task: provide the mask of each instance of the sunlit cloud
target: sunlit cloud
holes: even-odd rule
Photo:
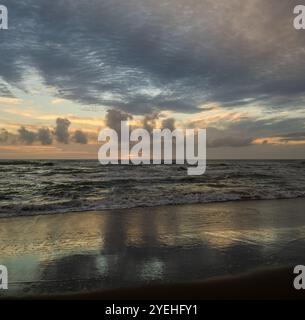
[[[58,98],[54,99],[51,101],[51,104],[55,105],[59,105],[63,104],[67,102],[67,100]]]
[[[35,119],[35,112],[31,111],[27,111],[22,108],[7,108],[0,111],[6,113],[7,113],[20,116],[23,117],[33,119]]]
[[[1,97],[0,98],[0,106],[2,105],[6,106],[4,105],[18,105],[22,103],[22,100],[17,98]]]
[[[262,138],[254,139],[253,144],[260,144],[279,145],[290,145],[292,146],[305,145],[305,138],[302,140],[300,140],[296,139],[296,140],[284,138],[285,137],[266,137]]]

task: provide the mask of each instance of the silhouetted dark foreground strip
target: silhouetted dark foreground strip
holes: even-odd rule
[[[38,297],[31,298],[56,299],[66,299],[117,300],[147,300],[151,299],[160,300],[164,299],[169,300],[190,299],[200,300],[211,299],[305,299],[305,290],[294,290],[293,281],[295,277],[293,273],[293,268],[283,268],[279,269],[272,269],[264,270],[238,276],[215,278],[199,283],[172,284],[170,285],[153,285],[130,289],[122,289],[85,293]]]

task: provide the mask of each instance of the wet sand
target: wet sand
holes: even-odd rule
[[[243,274],[235,276],[226,276],[213,278],[200,282],[181,283],[153,285],[149,285],[136,288],[129,288],[109,290],[103,290],[84,293],[61,294],[55,295],[32,296],[28,299],[46,299],[63,300],[67,299],[72,300],[172,300],[251,300],[255,299],[264,300],[305,300],[305,290],[295,290],[292,285],[295,276],[293,272],[294,267],[286,268],[272,268]]]
[[[190,292],[197,286],[201,297],[213,297],[213,292],[233,279],[241,279],[241,286],[246,283],[251,296],[263,297],[260,292],[269,292],[270,299],[275,296],[268,290],[270,283],[265,278],[273,279],[272,274],[279,274],[274,270],[281,270],[279,279],[283,278],[286,287],[290,290],[291,274],[290,269],[277,269],[284,266],[292,266],[305,263],[304,247],[305,243],[305,199],[290,200],[253,201],[190,205],[91,212],[0,219],[0,264],[7,265],[9,272],[9,290],[0,292],[4,297],[55,296],[66,294],[91,295],[102,298],[117,296],[118,292],[136,296],[148,285],[151,293],[169,290],[174,298],[178,298],[173,292]],[[261,277],[245,276],[240,275],[251,272]],[[263,276],[255,271],[265,269]],[[257,279],[248,283],[246,279]],[[176,286],[180,286],[184,290],[178,290]],[[184,286],[191,286],[187,291]],[[213,290],[209,283],[213,283]],[[291,295],[287,290],[287,297]]]

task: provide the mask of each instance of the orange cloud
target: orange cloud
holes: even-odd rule
[[[282,138],[284,137],[266,137],[262,138],[258,138],[253,141],[253,144],[259,145],[262,144],[281,145],[289,145],[293,146],[294,145],[303,145],[305,144],[305,140],[286,140]]]

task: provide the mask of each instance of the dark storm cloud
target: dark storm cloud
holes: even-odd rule
[[[66,143],[73,142],[83,144],[87,144],[89,139],[89,134],[81,130],[76,130],[70,138],[69,128],[71,123],[68,119],[58,118],[56,121],[56,125],[55,129],[46,127],[40,128],[36,131],[31,131],[24,127],[23,126],[18,129],[18,134],[13,133],[4,128],[0,129],[0,144],[5,144],[18,145],[21,143],[30,145],[36,142],[40,142],[43,146],[52,145],[55,137],[58,142],[68,144]],[[93,139],[96,139],[95,135]]]
[[[275,117],[270,119],[257,119],[259,120],[251,119],[245,119],[238,122],[232,123],[229,127],[230,132],[233,136],[252,137],[258,138],[274,136],[279,136],[288,135],[292,132],[294,132],[295,128],[299,128],[301,130],[305,130],[305,124],[304,119],[298,118],[291,118],[279,120]]]
[[[71,123],[68,119],[58,118],[56,121],[55,135],[58,142],[67,144],[68,142],[69,144],[69,127]]]
[[[0,143],[4,143],[8,141],[9,135],[8,131],[5,129],[1,129],[0,132]]]
[[[305,132],[295,132],[297,133],[292,133],[284,135],[282,135],[283,138],[292,139],[305,139]]]
[[[1,82],[1,78],[0,80],[0,96],[5,97],[13,97],[13,95],[9,89],[6,84],[2,83]]]
[[[82,131],[80,130],[76,130],[73,136],[73,140],[77,143],[82,144],[87,144],[88,142],[88,138],[86,134]]]
[[[37,133],[30,131],[24,127],[21,127],[18,131],[19,135],[19,139],[23,142],[30,145],[31,144],[35,142],[36,138],[36,134]]]
[[[280,141],[285,142],[301,141],[305,141],[305,132],[293,132],[295,133],[284,134],[286,135],[279,135]]]
[[[122,121],[126,121],[133,118],[132,115],[127,113],[120,110],[119,110],[112,109],[107,111],[106,118],[105,117],[106,126],[110,128],[115,130],[118,133],[122,132],[121,131],[121,123]]]
[[[10,31],[1,34],[0,63],[0,77],[5,83],[22,88],[24,76],[31,70],[37,70],[46,84],[56,88],[59,96],[86,104],[104,105],[136,114],[145,114],[157,109],[184,112],[196,112],[199,105],[208,101],[216,101],[228,107],[256,102],[268,108],[298,108],[305,100],[305,70],[304,33],[293,29],[293,8],[300,1],[256,0],[233,0],[225,1],[215,0],[92,0],[42,0],[6,1],[10,13]]]
[[[144,129],[151,133],[156,126],[156,122],[159,118],[159,113],[157,112],[153,112],[153,113],[145,115],[143,118],[143,123],[142,125]]]
[[[19,134],[12,133],[8,131],[9,130],[2,128],[4,129],[0,129],[0,144],[3,145],[14,145],[20,143],[20,138]]]
[[[53,139],[51,130],[48,128],[40,128],[37,133],[37,137],[39,141],[40,141],[42,145],[51,145],[53,143]]]
[[[172,131],[175,130],[175,119],[173,118],[166,118],[168,119],[164,119],[162,122],[162,128],[168,129]]]
[[[253,139],[249,138],[228,137],[224,137],[222,138],[217,139],[210,141],[212,142],[208,142],[207,146],[210,147],[214,148],[217,147],[243,147],[251,145],[253,141]]]
[[[275,118],[258,120],[252,119],[244,119],[230,124],[224,129],[218,129],[210,126],[207,130],[207,145],[212,148],[217,147],[243,147],[253,145],[254,139],[275,138],[279,138],[280,141],[296,141],[305,140],[305,124],[304,120],[299,118],[295,118],[280,120]],[[296,127],[304,130],[301,132],[292,132]]]

